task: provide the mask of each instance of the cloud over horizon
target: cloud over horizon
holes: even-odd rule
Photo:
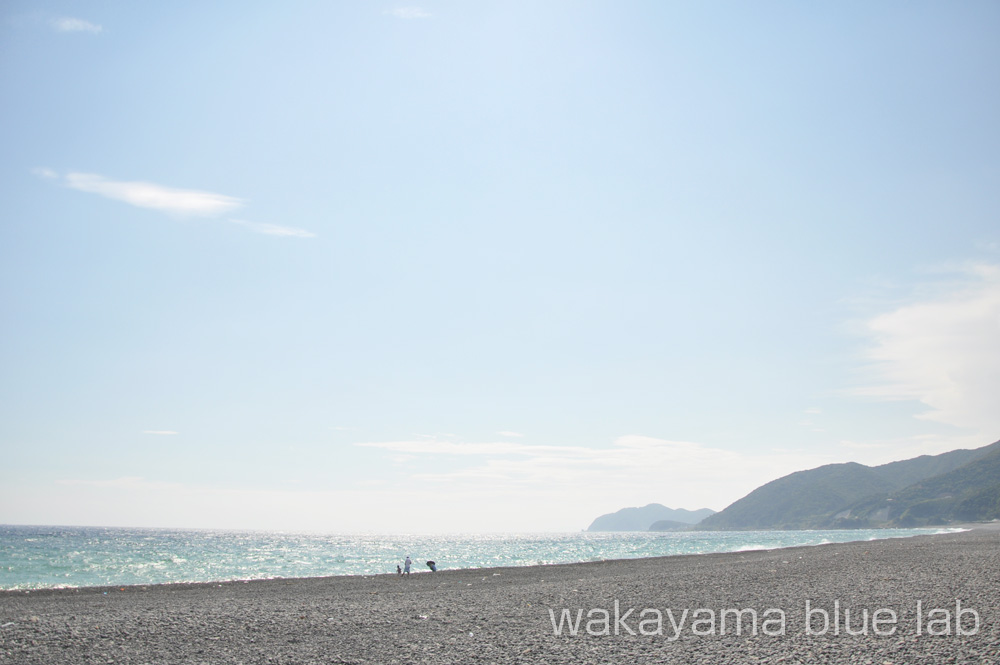
[[[610,446],[592,447],[564,445],[539,445],[508,441],[464,443],[437,439],[355,443],[357,447],[373,448],[414,457],[452,456],[469,460],[453,470],[435,473],[415,472],[411,477],[418,487],[450,485],[449,493],[459,491],[470,493],[524,491],[562,501],[607,504],[617,501],[623,505],[653,501],[681,503],[686,508],[713,507],[718,510],[757,487],[781,475],[832,461],[829,456],[777,450],[765,455],[751,455],[692,442],[674,441],[639,435],[624,435],[615,439]]]
[[[518,442],[459,442],[436,439],[359,443],[354,446],[380,450],[389,463],[398,458],[405,477],[382,483],[369,478],[335,488],[295,488],[232,484],[208,485],[138,475],[52,479],[31,506],[43,521],[58,513],[65,521],[78,522],[97,511],[104,523],[175,525],[195,507],[199,520],[186,526],[214,528],[317,528],[316,524],[334,524],[340,530],[395,532],[456,532],[480,530],[483,523],[499,531],[564,531],[584,528],[598,515],[629,505],[644,505],[653,501],[690,509],[708,507],[717,509],[779,475],[822,463],[821,457],[784,451],[765,456],[752,456],[693,443],[626,434],[603,447],[525,444]],[[426,469],[426,462],[451,470],[434,473],[406,470],[409,465]],[[344,505],[365,505],[370,512],[351,515],[339,508]],[[0,494],[27,493],[25,488],[1,487]],[[461,465],[442,464],[444,456],[458,456]],[[89,511],[76,516],[75,509],[86,505]],[[414,506],[420,510],[400,510],[400,506]]]

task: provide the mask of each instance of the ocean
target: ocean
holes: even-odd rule
[[[891,529],[812,531],[567,533],[531,534],[398,535],[344,535],[315,533],[0,525],[0,590],[71,587],[143,585],[150,584],[395,573],[407,555],[412,557],[416,572],[427,571],[425,561],[435,560],[438,570],[564,563],[674,555],[742,551],[942,533],[948,529]]]

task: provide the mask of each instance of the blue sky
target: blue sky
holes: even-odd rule
[[[1000,436],[1000,24],[997,3],[426,2],[414,5],[371,2],[209,3],[4,2],[0,7],[0,387],[0,522],[401,532],[578,530],[604,511],[648,503],[720,509],[763,483],[790,472],[832,462],[877,463],[991,443]]]

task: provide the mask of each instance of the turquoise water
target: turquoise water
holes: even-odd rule
[[[413,559],[416,572],[427,571],[424,562],[433,558],[441,569],[517,566],[775,548],[940,533],[941,529],[904,529],[882,530],[634,533],[585,533],[458,535],[343,535],[308,533],[72,527],[0,526],[0,589],[103,586],[345,575],[368,575],[394,572],[408,554]]]

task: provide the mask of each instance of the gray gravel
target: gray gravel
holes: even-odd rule
[[[754,552],[532,567],[426,572],[407,577],[377,576],[0,593],[0,663],[34,664],[73,663],[325,663],[712,663],[834,663],[885,664],[1000,663],[1000,526],[984,525],[965,533]],[[832,622],[826,634],[806,634],[805,603],[827,612]],[[565,607],[574,620],[583,609],[577,635],[554,635],[550,609],[558,620]],[[725,610],[756,610],[757,630],[748,611],[737,631],[734,612],[728,612],[724,635],[720,619]],[[956,635],[956,600],[964,611],[962,631],[973,632],[975,610],[979,619],[976,634]],[[823,632],[822,614],[812,613],[811,632]],[[848,635],[842,622],[849,609],[853,630],[868,634]],[[839,607],[840,633],[834,635],[833,608]],[[598,634],[604,627],[600,611],[607,610],[609,635]],[[662,614],[662,632],[656,635],[655,612]],[[921,603],[921,634],[917,634],[917,601]],[[618,601],[619,617],[633,611],[616,624],[614,605]]]

